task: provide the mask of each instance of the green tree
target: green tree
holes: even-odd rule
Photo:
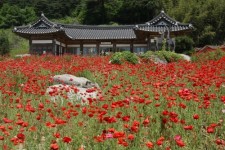
[[[22,20],[21,24],[25,24],[25,25],[32,22],[37,19],[35,11],[33,7],[26,7],[23,9],[21,9]]]
[[[87,24],[106,24],[107,22],[106,18],[106,14],[105,5],[104,7],[105,1],[103,0],[99,1],[99,0],[95,1],[85,1],[81,6],[84,10],[81,11],[81,12],[83,16],[82,23]]]
[[[153,18],[159,12],[160,6],[160,1],[152,0],[138,0],[140,1],[134,0],[130,0],[128,1],[124,0],[123,3],[123,4],[119,12],[118,13],[117,18],[118,16],[118,22],[124,24],[130,24],[143,23]]]
[[[44,12],[47,17],[51,19],[57,18],[61,18],[66,16],[70,16],[73,10],[76,6],[78,1],[70,0],[64,1],[66,0],[40,0],[35,2],[33,8],[34,6],[37,15],[40,15],[42,11],[43,12]]]
[[[166,12],[172,17],[181,22],[192,23],[195,28],[191,35],[193,39],[195,42],[195,46],[203,46],[207,44],[217,45],[218,44],[222,44],[225,40],[225,30],[223,30],[225,26],[225,5],[224,0],[189,0],[188,2],[185,0],[162,0],[163,7],[166,8]],[[167,5],[169,4],[170,6]]]
[[[32,7],[34,3],[36,0],[2,0],[5,2],[3,3],[8,3],[10,5],[16,5],[21,8],[30,7]]]
[[[20,22],[22,19],[20,13],[20,8],[17,6],[16,5],[12,6],[8,5],[9,4],[4,4],[2,8],[1,7],[0,16],[0,24],[1,22],[0,27],[3,28],[8,28],[12,26],[20,25],[21,24]]]
[[[9,45],[9,41],[6,33],[2,31],[1,33],[0,31],[0,55],[2,56],[8,54],[9,54],[10,50]]]
[[[117,18],[118,19],[119,12],[122,8],[123,4],[123,0],[115,0],[113,1],[106,1],[104,5],[105,9],[107,14],[106,15],[107,22],[112,23],[118,22]]]
[[[17,5],[13,5],[11,6],[8,4],[4,4],[2,8],[0,10],[0,28],[9,28],[15,26],[19,26],[25,24],[27,24],[35,20],[36,16],[33,8],[31,7],[26,7],[23,9],[19,8]]]
[[[177,37],[176,40],[176,45],[175,52],[178,53],[184,53],[189,51],[193,49],[193,47],[194,41],[192,40],[193,39],[187,36],[180,36],[182,37]]]

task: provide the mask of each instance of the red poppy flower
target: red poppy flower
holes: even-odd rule
[[[53,150],[58,150],[59,148],[58,144],[57,143],[53,143],[50,145],[50,149]]]
[[[161,145],[162,145],[165,139],[164,137],[160,137],[157,141],[156,144],[160,146]]]
[[[6,123],[10,123],[14,121],[7,118],[3,118],[3,121]]]
[[[17,133],[17,138],[23,141],[25,140],[25,135],[23,133],[19,133],[18,135]]]
[[[129,122],[130,118],[130,116],[125,116],[121,118],[123,119],[122,120],[126,122]]]
[[[135,138],[133,134],[129,134],[127,138],[132,141],[133,139],[134,141],[134,137]]]
[[[2,136],[0,136],[0,140],[4,140],[4,137]]]
[[[214,128],[212,127],[207,127],[207,133],[214,133]]]
[[[149,117],[148,117],[143,121],[143,125],[146,126],[150,123]]]
[[[184,126],[184,129],[187,130],[192,130],[193,128],[193,126],[191,125],[187,126]]]
[[[194,114],[193,117],[193,119],[197,119],[195,120],[199,119],[199,115],[198,114]]]
[[[115,131],[113,135],[114,138],[121,138],[125,136],[125,133],[123,132]]]
[[[73,140],[69,137],[64,137],[63,140],[64,143],[69,143]]]
[[[181,140],[176,140],[176,144],[180,147],[184,147],[185,145],[183,141]]]
[[[59,134],[58,132],[54,134],[54,137],[59,138],[60,138],[60,132]]]
[[[152,142],[148,141],[147,143],[146,141],[146,146],[149,148],[153,148],[154,146],[154,144]]]

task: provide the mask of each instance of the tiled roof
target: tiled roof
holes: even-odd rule
[[[30,25],[17,27],[16,28],[15,26],[13,31],[17,33],[28,34],[44,34],[53,33],[61,31],[63,31],[63,27],[62,29],[58,24],[52,22],[45,17],[43,13],[40,18],[34,23]]]
[[[65,35],[69,38],[73,40],[78,39],[135,39],[137,38],[135,32],[136,31],[158,32],[164,32],[168,30],[169,28],[170,32],[184,31],[188,31],[192,29],[193,28],[191,24],[183,24],[178,22],[174,20],[168,16],[163,12],[162,11],[159,15],[150,21],[145,23],[146,24],[131,25],[109,26],[101,26],[79,25],[69,25],[56,23],[52,22],[45,17],[43,13],[37,22],[36,20],[34,24],[27,26],[25,26],[15,27],[13,31],[17,33],[25,35],[40,34],[46,34],[60,32],[64,32]]]
[[[170,32],[174,32],[181,31],[190,30],[193,28],[187,25],[173,26],[168,26],[170,27],[166,26],[160,26],[152,25],[144,24],[142,25],[136,26],[136,28],[134,29],[143,31],[156,32],[166,32],[168,28],[170,31]]]
[[[165,13],[164,11],[161,11],[161,13],[153,19],[149,21],[144,24],[136,25],[135,28],[137,30],[153,32],[165,32],[169,29],[170,32],[185,31],[189,31],[193,29],[193,28],[192,24],[187,24],[181,23],[173,19],[166,14]]]
[[[52,33],[56,32],[61,31],[61,29],[53,28],[35,28],[27,26],[22,26],[24,27],[15,27],[14,30],[15,32],[29,34],[41,34]]]
[[[66,35],[67,35],[73,39],[135,39],[136,37],[135,32],[134,34],[133,26],[121,26],[109,27],[111,26],[106,27],[100,26],[78,26],[76,25],[71,27],[65,26],[64,27]]]

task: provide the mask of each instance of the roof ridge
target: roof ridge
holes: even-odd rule
[[[147,22],[145,23],[151,25],[155,23],[161,19],[163,18],[168,21],[172,24],[177,25],[187,25],[192,26],[192,24],[186,23],[182,23],[172,18],[163,11],[160,11],[162,12],[155,17],[154,18]]]
[[[116,26],[110,25],[78,25],[62,24],[57,24],[65,28],[71,28],[86,29],[107,29],[105,30],[110,29],[133,29],[134,26],[135,28],[135,25],[120,25]]]

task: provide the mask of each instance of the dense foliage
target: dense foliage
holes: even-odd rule
[[[194,63],[183,61],[176,63],[170,63],[166,65],[150,63],[145,63],[133,65],[129,63],[125,63],[122,65],[109,64],[109,57],[90,57],[64,56],[60,57],[48,56],[34,56],[17,59],[6,59],[0,62],[0,122],[0,135],[1,149],[5,150],[9,149],[56,150],[91,150],[147,150],[151,149],[158,150],[176,150],[180,149],[191,150],[225,150],[225,128],[224,124],[225,106],[225,58],[215,61],[206,61],[203,63]],[[97,78],[101,83],[101,93],[98,98],[88,98],[89,104],[83,105],[69,101],[64,93],[68,88],[60,90],[54,89],[52,96],[64,96],[64,103],[57,101],[52,101],[50,97],[46,96],[46,88],[53,84],[52,75],[64,74],[83,75],[92,78]]]
[[[193,44],[194,46],[194,42],[193,39],[187,36],[181,36],[176,38],[176,43],[175,52],[178,53],[184,53],[189,54],[191,50],[192,50],[194,49]]]
[[[10,50],[9,45],[9,41],[7,35],[6,36],[5,32],[1,31],[3,32],[0,32],[0,55],[2,56],[8,54],[9,54]]]
[[[0,12],[0,28],[9,28],[15,26],[24,25],[28,25],[26,24],[30,23],[36,19],[36,15],[35,14],[34,8],[30,7],[21,8],[16,5],[13,5],[5,4],[1,7]]]
[[[0,2],[0,28],[6,28],[18,25],[27,24],[35,20],[36,16],[40,16],[40,12],[44,12],[47,17],[51,19],[57,19],[65,23],[69,23],[94,24],[132,24],[143,23],[151,19],[155,16],[163,9],[173,18],[181,22],[192,23],[195,29],[190,36],[194,41],[195,46],[202,46],[208,44],[220,44],[224,42],[225,38],[225,14],[224,16],[225,8],[224,0],[188,0],[188,4],[186,0],[138,0],[90,0],[75,0],[77,1],[69,0],[66,1],[62,0],[41,0],[37,1],[33,0],[4,0]]]
[[[142,55],[141,56],[145,62],[149,62],[156,61],[155,59],[159,58],[161,60],[165,62],[169,62],[167,63],[173,62],[177,62],[184,59],[183,58],[183,57],[178,54],[174,52],[162,50],[163,51],[158,51],[152,52],[154,51],[148,51]]]
[[[125,51],[121,52],[118,52],[114,53],[110,59],[110,62],[113,64],[121,64],[125,62],[128,62],[133,64],[137,64],[139,59],[138,60],[138,56],[137,56],[133,53],[132,53],[129,51]]]

